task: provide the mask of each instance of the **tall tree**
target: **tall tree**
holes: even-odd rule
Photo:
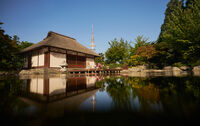
[[[8,35],[3,33],[5,32],[0,26],[0,70],[6,71],[11,70],[15,70],[21,66],[21,60],[18,54],[17,43],[17,36],[14,36],[14,39]],[[1,26],[4,23],[0,23]]]
[[[165,18],[164,23],[161,28],[161,31],[159,36],[157,45],[157,49],[162,52],[164,51],[166,53],[157,53],[162,55],[159,56],[161,57],[166,56],[163,58],[165,61],[166,65],[172,65],[173,63],[180,62],[184,64],[190,65],[191,63],[196,61],[199,60],[200,40],[200,10],[200,0],[187,0],[185,6],[184,5],[184,0],[178,1],[180,0],[172,0],[168,3],[167,8],[165,14]],[[164,49],[163,46],[161,49],[161,45],[164,45]],[[164,43],[166,44],[161,44]]]
[[[162,26],[161,25],[161,30],[158,40],[158,42],[163,42],[172,41],[173,38],[174,40],[174,36],[171,35],[182,35],[182,32],[180,23],[180,19],[182,15],[183,9],[183,1],[175,0],[170,0],[170,1],[167,5],[167,9],[166,9],[164,22]]]
[[[23,57],[20,56],[20,50],[21,50],[33,44],[34,43],[26,42],[21,42],[19,41],[19,37],[16,35],[15,35],[12,37],[4,33],[6,32],[1,28],[2,22],[0,22],[0,71],[5,71],[20,70],[18,69],[22,68],[23,62]]]
[[[184,40],[188,42],[188,48],[184,53],[184,57],[187,61],[194,62],[200,59],[199,54],[200,56],[200,0],[187,0],[186,3],[186,7],[184,13],[183,19],[184,25],[185,36]]]

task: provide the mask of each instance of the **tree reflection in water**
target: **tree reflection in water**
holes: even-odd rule
[[[115,109],[120,110],[129,110],[134,109],[136,104],[139,104],[139,108],[145,109],[145,111],[150,110],[153,104],[159,104],[159,89],[146,78],[112,78],[112,77],[106,80],[107,87],[106,90],[108,94],[112,97],[114,103]],[[133,103],[135,102],[140,102],[138,103]]]
[[[114,120],[123,118],[124,120],[133,116],[141,120],[145,119],[160,118],[172,118],[185,120],[186,119],[198,119],[200,110],[200,77],[191,76],[185,77],[150,77],[146,78],[130,77],[118,77],[110,76],[103,79],[96,79],[96,77],[85,77],[63,78],[55,78],[43,79],[43,81],[35,81],[32,77],[32,81],[27,81],[27,85],[22,83],[26,81],[17,78],[8,78],[0,79],[0,96],[1,100],[0,105],[0,113],[4,116],[0,119],[6,119],[13,120],[11,119],[21,120],[24,124],[25,120],[29,124],[30,120],[32,120],[31,116],[21,115],[19,117],[18,113],[22,113],[35,104],[26,105],[18,96],[31,96],[32,100],[39,97],[44,98],[48,97],[48,99],[41,99],[45,102],[40,102],[44,109],[43,108],[39,116],[34,116],[36,120],[40,120],[40,117],[43,117],[45,112],[48,120],[49,112],[53,115],[52,112],[58,113],[61,118],[65,121],[73,120],[75,119],[79,121],[87,117],[89,121],[92,116],[94,120],[99,120],[100,118],[98,111],[94,111],[102,106],[108,109],[107,113],[102,112],[102,117],[109,113],[113,116],[111,120]],[[87,113],[88,114],[81,115],[82,110],[76,109],[79,114],[69,113],[67,106],[78,108],[81,104],[88,99],[91,99],[86,106],[92,106],[94,114],[98,115],[96,117]],[[40,94],[39,90],[31,90],[35,87],[45,87],[45,84],[48,84],[48,94],[46,93]],[[40,91],[46,92],[46,88],[42,88]],[[23,91],[28,91],[29,95],[25,95]],[[125,112],[122,117],[120,112]],[[108,121],[112,122],[109,117]],[[55,81],[60,83],[54,83]],[[55,122],[57,123],[56,117]],[[37,83],[42,82],[42,84]],[[70,115],[74,114],[74,116]],[[53,111],[46,111],[51,110]]]
[[[108,94],[112,97],[114,104],[114,105],[118,110],[122,109],[120,110],[129,110],[131,107],[130,101],[131,99],[130,92],[131,86],[127,84],[124,83],[124,79],[122,78],[112,78],[112,77],[108,79],[107,78],[106,83],[107,87],[106,90]]]
[[[199,110],[200,110],[198,105],[200,104],[200,78],[198,77],[170,77],[166,78],[164,77],[160,77],[158,78],[152,78],[150,81],[156,85],[160,90],[160,101],[162,102],[164,109],[164,113],[168,115],[171,115],[181,117],[188,117],[192,118],[193,116],[198,114]]]
[[[9,120],[10,121],[14,118],[9,118],[16,114],[23,112],[25,110],[23,109],[27,107],[27,104],[26,104],[19,99],[18,96],[20,94],[20,90],[22,86],[22,80],[21,80],[16,77],[3,77],[5,78],[0,78],[0,111],[0,119],[2,124],[5,122],[3,121],[8,121],[7,124],[9,124]]]
[[[198,77],[161,77],[145,78],[123,77],[111,77],[106,79],[105,78],[104,83],[106,86],[106,90],[108,94],[112,97],[114,108],[116,110],[131,110],[135,111],[134,103],[137,100],[139,106],[136,111],[145,112],[145,113],[154,112],[161,112],[167,114],[165,113],[175,116],[191,115],[190,114],[196,112],[193,110],[200,110],[196,107],[198,107],[195,103],[200,104],[200,78]]]

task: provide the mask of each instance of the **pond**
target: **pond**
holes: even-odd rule
[[[200,105],[200,76],[167,77],[163,76],[157,77],[133,77],[116,75],[108,76],[72,76],[68,77],[65,75],[48,76],[42,75],[36,75],[34,76],[6,77],[0,79],[0,96],[1,102],[0,104],[1,122],[8,124],[14,123],[16,125],[59,125],[63,124],[67,125],[69,124],[76,125],[113,125],[136,124],[168,125],[172,123],[185,124],[189,123],[189,124],[193,123],[199,119]]]

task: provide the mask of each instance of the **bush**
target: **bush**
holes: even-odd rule
[[[178,62],[176,63],[175,63],[171,66],[178,67],[186,66],[187,65],[180,63],[182,62]]]
[[[146,58],[138,55],[133,55],[133,57],[132,55],[128,61],[129,66],[136,66],[145,64],[146,59],[144,59]]]
[[[196,66],[200,66],[200,60],[195,61],[197,62],[191,64],[192,67]]]
[[[105,65],[107,66],[111,69],[117,68],[118,67],[122,67],[123,65],[124,64],[120,64],[112,63],[113,64],[109,64]]]

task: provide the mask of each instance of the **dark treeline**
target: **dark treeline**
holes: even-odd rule
[[[161,68],[165,66],[169,66],[170,65],[179,67],[182,66],[195,66],[200,65],[200,0],[170,0],[168,4],[167,3],[167,8],[165,13],[165,17],[163,25],[161,27],[161,31],[156,42],[148,42],[148,39],[142,36],[138,36],[134,41],[135,45],[131,46],[132,42],[127,42],[122,39],[119,41],[115,39],[109,43],[110,47],[105,53],[105,60],[104,64],[116,64],[116,66],[124,65],[133,66],[141,65],[146,64],[154,68]]]
[[[23,58],[24,57],[20,56],[20,51],[25,48],[33,44],[33,43],[28,42],[24,41],[20,42],[18,37],[15,35],[12,37],[4,33],[6,32],[1,28],[2,22],[0,22],[0,71],[16,71],[21,69],[23,65]]]

